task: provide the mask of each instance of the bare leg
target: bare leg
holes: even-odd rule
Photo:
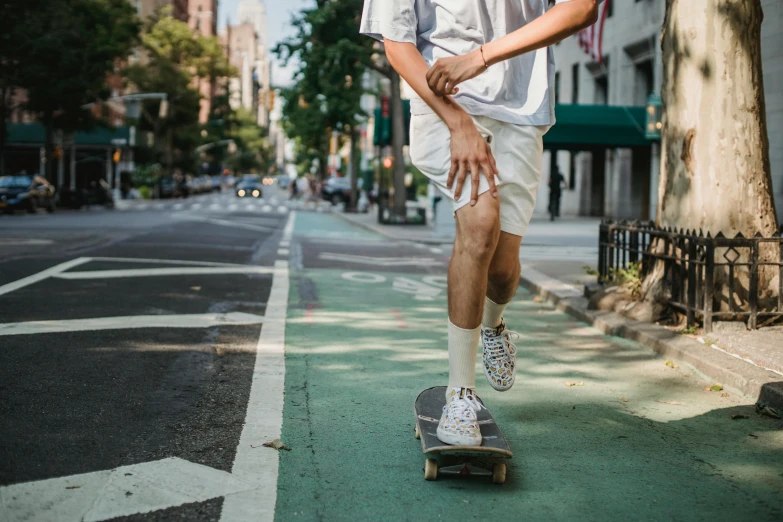
[[[476,205],[462,207],[456,214],[457,223],[455,244],[449,268],[448,289],[449,319],[455,326],[465,329],[474,329],[480,325],[486,292],[489,269],[500,236],[499,221],[499,201],[488,193],[484,193],[479,198]]]
[[[488,269],[488,283],[486,296],[495,303],[502,304],[508,303],[513,299],[519,283],[520,273],[519,251],[522,237],[501,231],[497,246]]]

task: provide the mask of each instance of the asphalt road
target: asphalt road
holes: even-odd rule
[[[628,520],[779,520],[783,513],[783,433],[780,421],[755,415],[751,401],[733,394],[706,391],[700,376],[683,365],[670,365],[641,345],[603,335],[521,292],[505,313],[508,324],[520,333],[517,385],[505,394],[493,393],[479,372],[479,394],[498,420],[515,454],[503,487],[468,478],[423,482],[421,450],[413,435],[412,401],[423,388],[444,384],[447,376],[446,327],[446,271],[449,249],[387,239],[348,223],[327,208],[304,211],[271,189],[262,200],[241,200],[227,193],[176,201],[131,203],[121,209],[1,217],[0,226],[0,520],[412,520],[433,519]],[[279,438],[288,446],[279,451],[262,445]]]

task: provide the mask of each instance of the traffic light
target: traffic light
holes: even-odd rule
[[[373,141],[373,145],[378,146],[382,146],[391,145],[392,139],[392,127],[390,113],[389,100],[387,96],[381,96],[381,107],[376,108],[374,113],[375,119],[375,124]],[[402,100],[403,104],[404,123],[405,131],[404,142],[407,146],[410,142],[409,135],[409,130],[411,117],[409,100]]]

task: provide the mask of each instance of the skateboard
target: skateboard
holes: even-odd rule
[[[483,440],[481,446],[457,446],[445,444],[437,438],[436,431],[445,403],[446,386],[428,388],[420,393],[415,401],[414,412],[416,420],[415,435],[421,442],[422,450],[426,457],[424,471],[425,480],[436,480],[440,474],[471,476],[491,476],[494,484],[504,484],[506,477],[506,459],[510,459],[513,455],[506,439],[488,410],[483,409],[478,412],[478,420]]]

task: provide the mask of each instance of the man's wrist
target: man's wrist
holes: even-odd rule
[[[465,129],[466,125],[473,124],[472,118],[468,114],[462,110],[453,110],[445,119],[444,117],[444,122],[447,126],[451,132],[460,131]]]

